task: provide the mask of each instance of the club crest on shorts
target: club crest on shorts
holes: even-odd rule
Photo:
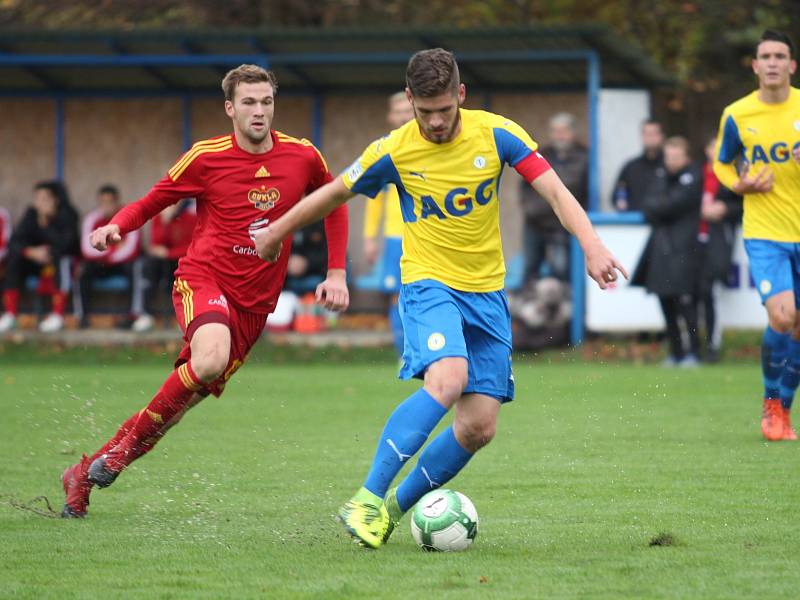
[[[265,211],[273,208],[280,198],[280,191],[275,187],[267,189],[263,184],[259,189],[251,189],[248,193],[248,199],[257,209]]]
[[[430,351],[437,351],[442,349],[446,345],[446,340],[443,334],[438,332],[435,332],[430,335],[427,341],[427,345]]]
[[[771,292],[772,286],[771,282],[769,280],[763,279],[765,280],[761,280],[759,284],[759,288],[762,294],[767,294]]]

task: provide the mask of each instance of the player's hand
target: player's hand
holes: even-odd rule
[[[377,260],[379,251],[378,244],[375,238],[364,238],[364,258],[368,266],[373,266]]]
[[[273,228],[266,226],[250,234],[255,243],[256,249],[259,257],[268,262],[276,262],[281,254],[282,244],[282,240],[276,236]]]
[[[592,245],[588,247],[585,251],[587,273],[596,282],[601,289],[605,289],[618,280],[618,271],[628,280],[628,275],[625,269],[600,240],[596,240]]]
[[[765,166],[755,174],[751,174],[751,170],[749,166],[741,172],[739,181],[733,186],[732,190],[739,195],[765,193],[771,191],[774,181],[774,174],[769,168]]]
[[[315,297],[317,303],[322,304],[327,310],[342,311],[346,310],[349,305],[349,292],[346,283],[346,274],[344,269],[329,269],[326,280],[317,286]]]
[[[727,205],[723,202],[718,200],[714,200],[709,203],[704,203],[701,207],[701,216],[704,220],[712,222],[718,222],[722,220],[727,213]]]
[[[122,240],[119,230],[119,226],[115,224],[109,224],[95,230],[91,233],[90,240],[92,247],[99,251],[105,251],[109,245],[118,243]]]

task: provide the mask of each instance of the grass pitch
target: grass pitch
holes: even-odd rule
[[[151,454],[136,463],[110,489],[94,491],[89,517],[81,522],[46,519],[11,507],[9,498],[27,500],[44,493],[61,509],[60,471],[109,437],[122,420],[143,406],[168,372],[169,360],[60,360],[5,361],[0,366],[0,596],[4,597],[281,598],[755,598],[795,597],[800,587],[800,480],[798,443],[763,443],[759,433],[759,371],[756,364],[729,364],[689,371],[575,361],[517,360],[517,400],[502,410],[498,436],[450,486],[474,500],[482,523],[473,549],[452,555],[423,553],[413,544],[407,519],[384,549],[370,552],[351,545],[332,518],[339,506],[360,484],[368,469],[379,431],[394,405],[418,385],[394,380],[394,367],[387,362],[280,364],[256,358],[232,379],[222,399],[210,398],[192,411]]]

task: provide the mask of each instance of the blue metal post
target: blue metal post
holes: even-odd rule
[[[587,80],[589,155],[589,178],[588,187],[589,197],[588,202],[590,211],[599,211],[600,206],[599,165],[599,137],[598,108],[601,81],[600,62],[596,52],[590,51],[587,57]],[[574,236],[571,241],[571,279],[573,303],[573,312],[570,335],[572,345],[576,346],[582,343],[585,331],[586,287],[585,265],[583,253]]]
[[[598,109],[601,80],[600,63],[599,58],[595,52],[590,52],[587,61],[587,81],[589,144],[589,207],[591,211],[596,212],[600,210],[599,151],[599,128]]]
[[[313,95],[312,102],[312,143],[320,150],[322,150],[322,138],[324,103],[323,95],[319,92],[317,92]]]
[[[183,148],[186,151],[192,144],[192,105],[191,96],[185,95],[182,100],[183,120],[182,136]]]
[[[65,137],[64,133],[65,111],[65,102],[63,96],[56,96],[55,101],[55,162],[56,180],[63,181],[65,174]]]

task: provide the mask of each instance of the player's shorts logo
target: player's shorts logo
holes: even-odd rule
[[[440,350],[445,347],[446,341],[444,335],[440,333],[436,332],[430,335],[428,339],[427,344],[428,348],[432,351],[436,351]]]
[[[248,199],[257,209],[266,211],[274,207],[280,198],[280,191],[276,188],[272,188],[266,189],[266,186],[261,186],[260,189],[251,189],[248,193]]]
[[[762,294],[766,295],[767,294],[771,292],[772,286],[771,282],[769,280],[763,279],[759,284],[759,288]]]
[[[486,159],[482,156],[476,156],[474,159],[473,163],[475,168],[480,169],[481,169],[485,168],[486,164]]]

